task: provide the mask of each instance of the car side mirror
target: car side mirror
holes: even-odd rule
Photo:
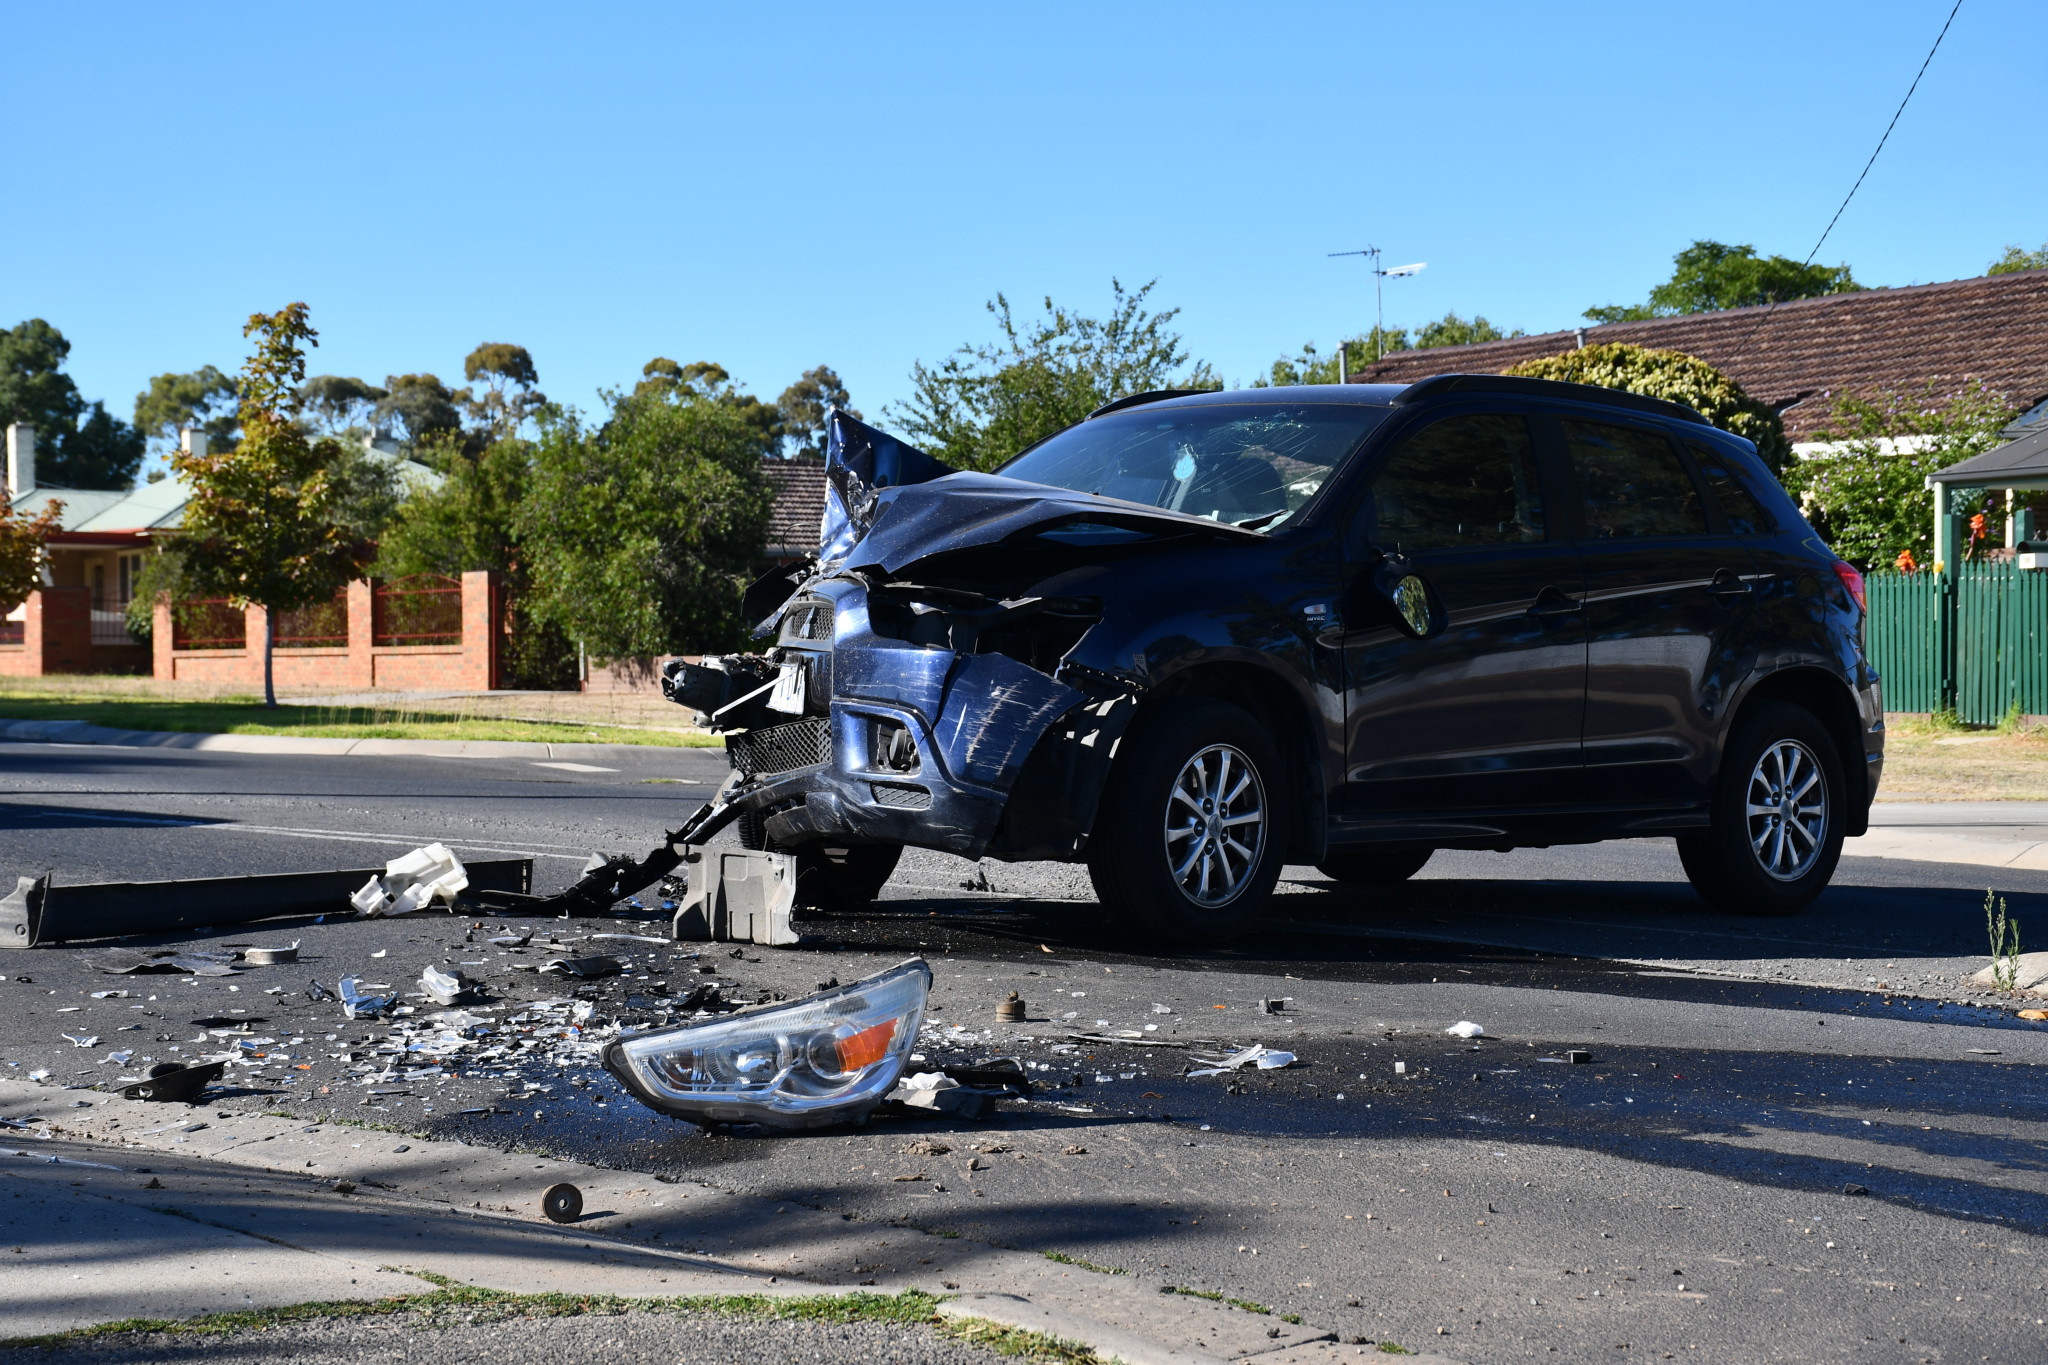
[[[1447,628],[1447,615],[1433,586],[1415,571],[1407,556],[1389,552],[1370,575],[1371,591],[1398,627],[1415,639],[1429,639],[1442,633]]]

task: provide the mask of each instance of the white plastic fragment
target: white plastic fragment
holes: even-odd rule
[[[1464,1039],[1470,1039],[1484,1036],[1486,1030],[1480,1025],[1470,1021],[1462,1020],[1445,1030],[1447,1034]]]
[[[1154,1002],[1150,1008],[1150,1012],[1157,1015],[1165,1015],[1173,1013],[1172,1008],[1166,1004]]]
[[[1402,1075],[1407,1073],[1407,1063],[1404,1061],[1396,1061],[1393,1065],[1395,1074]]]
[[[79,1048],[89,1048],[97,1044],[99,1040],[98,1035],[91,1035],[79,1036],[67,1034],[61,1035]]]
[[[372,880],[351,897],[351,903],[364,916],[399,915],[419,910],[438,898],[452,904],[458,894],[468,886],[467,873],[459,859],[444,844],[432,843],[388,862],[384,876]]]
[[[960,1083],[943,1072],[918,1072],[902,1079],[886,1098],[891,1101],[913,1107],[936,1110],[940,1107],[938,1099],[940,1092],[959,1088]]]
[[[33,1081],[41,1082],[49,1079],[52,1073],[49,1068],[38,1068],[28,1072],[28,1078]]]
[[[390,901],[390,897],[385,893],[380,879],[374,876],[351,897],[351,904],[357,911],[365,916],[375,916],[381,914]]]
[[[355,977],[347,977],[339,981],[339,991],[346,1018],[352,1019],[373,1016],[390,1007],[395,1002],[396,996],[370,996]]]
[[[469,987],[468,978],[458,969],[449,971],[430,965],[423,970],[419,983],[425,994],[441,1005],[453,1005]]]
[[[1261,1070],[1281,1069],[1293,1064],[1297,1059],[1294,1053],[1266,1048],[1260,1044],[1254,1044],[1220,1060],[1197,1059],[1209,1061],[1205,1067],[1184,1073],[1186,1078],[1200,1078],[1238,1071],[1249,1064]]]

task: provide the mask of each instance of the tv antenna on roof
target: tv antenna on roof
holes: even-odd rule
[[[1383,279],[1390,277],[1413,276],[1426,268],[1427,262],[1419,262],[1388,268],[1381,268],[1382,249],[1376,246],[1369,246],[1362,250],[1328,253],[1329,257],[1352,256],[1371,257],[1376,299],[1375,363],[1384,358],[1384,336]],[[1340,339],[1340,371],[1345,368],[1341,363],[1343,344]]]

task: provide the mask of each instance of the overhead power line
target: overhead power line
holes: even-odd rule
[[[1810,266],[1878,158],[1906,108],[1960,9],[1962,0],[1956,0],[1948,17],[1866,164],[1802,264]],[[1779,301],[1774,297],[1735,351],[1738,360]]]

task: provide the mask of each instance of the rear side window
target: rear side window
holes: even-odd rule
[[[1545,533],[1544,509],[1536,474],[1533,444],[1526,420],[1517,414],[1470,414],[1443,418],[1407,440],[1381,469],[1373,484],[1376,544],[1405,551],[1514,544],[1543,540]]]
[[[1674,445],[1663,434],[1645,429],[1566,419],[1562,425],[1581,494],[1586,536],[1594,540],[1703,535],[1709,530],[1703,502]]]
[[[1733,463],[1724,455],[1701,444],[1688,441],[1687,445],[1702,476],[1711,488],[1729,523],[1731,531],[1740,535],[1761,535],[1773,533],[1778,529],[1774,521],[1743,482]]]

